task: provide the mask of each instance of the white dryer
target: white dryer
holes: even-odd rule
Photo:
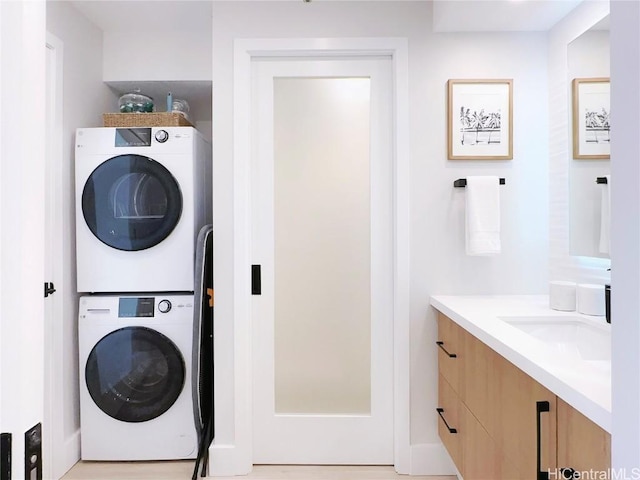
[[[155,127],[151,128],[82,128],[77,130],[75,156],[77,284],[77,292],[190,292],[194,290],[194,255],[196,238],[201,227],[211,222],[211,146],[193,127]]]
[[[194,418],[192,379],[191,372],[194,312],[193,295],[165,295],[156,296],[82,296],[79,305],[79,342],[81,441],[81,457],[85,460],[162,460],[195,458],[197,451],[197,436]]]

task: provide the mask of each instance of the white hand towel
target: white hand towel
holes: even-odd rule
[[[500,231],[500,207],[499,176],[477,176],[467,177],[466,194],[466,255],[478,255],[485,256],[499,254],[501,250]]]
[[[607,184],[601,184],[601,218],[599,248],[600,253],[606,254],[610,253],[610,225],[611,203],[611,179],[610,175],[606,175]]]

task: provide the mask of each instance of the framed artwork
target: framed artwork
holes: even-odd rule
[[[475,79],[449,79],[448,84],[448,160],[467,160],[471,159],[492,160],[509,160],[513,158],[513,106],[512,79],[479,80]]]
[[[573,155],[575,159],[610,159],[610,83],[609,78],[575,78],[572,83],[573,97]]]

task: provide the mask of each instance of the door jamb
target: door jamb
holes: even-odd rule
[[[75,461],[75,455],[79,456],[77,451],[69,451],[69,445],[65,442],[63,422],[64,399],[61,388],[64,383],[62,353],[65,347],[62,324],[63,312],[62,269],[62,194],[63,193],[61,168],[63,155],[62,133],[63,125],[63,66],[64,45],[62,39],[46,31],[46,48],[53,51],[55,65],[55,69],[46,90],[47,109],[52,109],[47,115],[47,153],[45,161],[48,173],[46,177],[48,184],[45,190],[48,195],[45,215],[53,217],[48,219],[50,229],[47,233],[52,251],[44,251],[49,257],[44,260],[51,262],[51,278],[44,278],[58,286],[59,293],[44,300],[51,305],[50,309],[45,308],[45,314],[50,310],[51,318],[45,317],[44,332],[45,343],[44,390],[45,397],[44,408],[44,422],[46,426],[43,430],[45,477],[50,478],[58,478],[66,472]]]
[[[233,363],[234,379],[233,404],[228,406],[233,413],[233,432],[215,432],[224,437],[233,438],[233,445],[212,445],[210,467],[212,475],[244,475],[252,470],[252,443],[251,292],[251,221],[250,198],[251,110],[251,61],[259,57],[316,59],[324,57],[353,57],[390,56],[392,61],[393,89],[393,140],[394,290],[393,295],[394,357],[394,468],[399,473],[410,473],[410,389],[409,282],[410,278],[409,233],[410,182],[408,76],[408,42],[406,38],[328,38],[236,39],[234,43],[234,95],[233,99],[234,123],[233,165],[234,233],[233,338],[214,337],[215,348],[233,348]],[[225,410],[216,398],[217,412]]]

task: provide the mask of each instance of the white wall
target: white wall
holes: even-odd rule
[[[427,453],[440,443],[437,434],[437,417],[434,413],[437,398],[435,313],[428,303],[431,294],[545,293],[547,279],[548,171],[548,114],[546,102],[547,82],[546,35],[541,33],[434,34],[431,30],[431,3],[425,2],[215,2],[213,35],[214,75],[214,223],[216,230],[215,263],[216,301],[216,336],[223,345],[216,352],[217,375],[215,384],[225,410],[216,419],[217,443],[234,443],[233,406],[233,256],[233,135],[233,40],[237,38],[295,37],[407,37],[409,41],[410,114],[411,130],[411,340],[411,438],[414,445],[412,473],[431,473]],[[446,156],[446,81],[450,78],[514,78],[514,159],[510,161],[447,161]],[[494,174],[507,178],[506,185],[502,189],[503,253],[495,258],[467,257],[464,252],[463,234],[464,190],[452,187],[454,179],[476,174]]]
[[[615,179],[612,197],[612,376],[612,464],[614,469],[626,468],[629,476],[634,468],[636,476],[640,468],[640,251],[640,144],[638,137],[640,122],[638,111],[640,102],[640,3],[615,0],[611,4],[611,104],[616,120],[616,129],[611,148],[612,175]]]
[[[123,31],[104,31],[104,81],[126,80],[131,81],[141,81],[202,80],[211,79],[212,72],[211,37],[210,29],[204,30],[182,31],[178,30],[172,25],[167,28],[159,28],[154,31],[138,31],[134,29]]]
[[[0,376],[0,431],[11,433],[13,442],[11,478],[24,479],[24,432],[43,420],[44,408],[43,384],[44,378],[44,320],[43,286],[44,276],[44,251],[42,240],[44,236],[45,98],[44,80],[45,74],[45,4],[35,2],[0,2],[0,56],[2,63],[0,74],[0,212],[2,234],[0,238]]]
[[[118,99],[102,81],[102,32],[67,2],[47,2],[47,30],[63,41],[64,59],[63,82],[64,93],[63,110],[63,160],[59,167],[62,172],[62,185],[63,261],[62,284],[58,286],[56,295],[63,295],[63,309],[62,318],[54,320],[59,328],[63,329],[63,344],[55,346],[53,363],[59,368],[58,373],[62,379],[63,398],[54,400],[62,420],[63,432],[56,432],[56,441],[63,442],[68,456],[63,459],[56,459],[56,471],[65,472],[79,457],[79,408],[77,326],[78,296],[76,292],[74,149],[75,129],[79,127],[94,127],[102,125],[102,112],[112,111]]]

